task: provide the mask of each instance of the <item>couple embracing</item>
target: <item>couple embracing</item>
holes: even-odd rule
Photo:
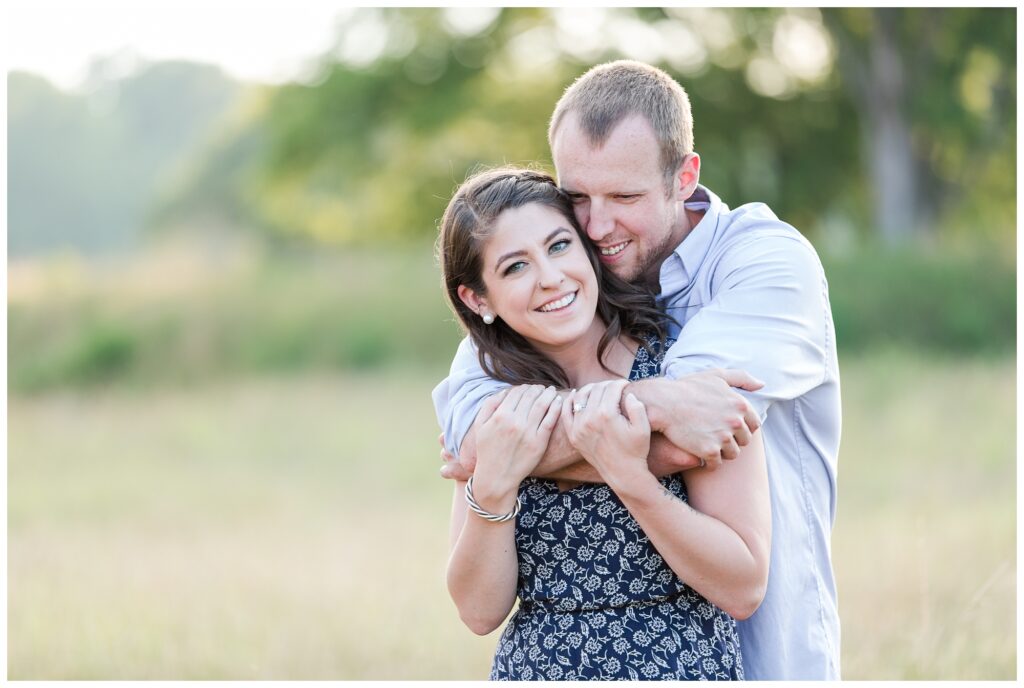
[[[459,187],[442,218],[438,249],[447,299],[468,335],[459,348],[449,375],[432,394],[446,445],[443,475],[455,481],[447,583],[462,620],[476,633],[496,630],[520,601],[498,642],[490,678],[521,680],[622,679],[839,679],[839,619],[830,555],[840,423],[839,379],[827,282],[812,245],[760,203],[731,209],[700,183],[689,102],[682,87],[660,69],[628,60],[592,68],[565,91],[550,120],[549,141],[559,180],[535,171],[507,167],[476,174]]]

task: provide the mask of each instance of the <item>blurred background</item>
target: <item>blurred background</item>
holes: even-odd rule
[[[451,486],[442,480],[430,390],[444,375],[461,334],[444,303],[432,245],[439,216],[455,186],[477,166],[529,162],[553,172],[546,141],[547,119],[562,90],[591,65],[623,56],[650,62],[672,73],[690,93],[703,181],[731,206],[763,200],[816,245],[829,278],[843,383],[844,427],[833,551],[843,626],[843,677],[850,679],[1012,679],[1016,676],[1015,361],[1016,325],[1016,9],[343,9],[313,2],[255,8],[183,2],[146,7],[14,3],[7,8],[8,488],[8,676],[12,679],[482,679],[498,635],[478,638],[462,626],[443,586]]]

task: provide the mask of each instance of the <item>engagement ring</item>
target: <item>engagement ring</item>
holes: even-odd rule
[[[578,413],[586,408],[586,404],[576,402],[578,403],[574,403],[572,409],[574,414]]]

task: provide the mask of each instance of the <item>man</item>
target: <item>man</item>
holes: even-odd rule
[[[772,499],[772,554],[767,594],[756,614],[739,625],[747,679],[839,679],[839,627],[835,585],[830,562],[830,534],[835,515],[837,458],[840,429],[839,377],[826,279],[814,249],[795,229],[777,219],[764,204],[750,204],[731,210],[699,182],[700,158],[694,151],[689,103],[683,88],[662,71],[637,62],[619,61],[592,68],[569,87],[555,108],[548,135],[560,185],[573,199],[579,223],[600,250],[604,264],[621,277],[653,287],[663,308],[680,323],[670,333],[679,339],[666,354],[662,379],[636,383],[654,428],[667,438],[649,461],[658,476],[706,462],[711,470],[723,459],[733,459],[761,421]],[[472,468],[474,446],[471,426],[482,399],[504,386],[483,375],[471,345],[463,341],[448,377],[433,394],[450,452],[461,447],[461,464],[448,466],[443,473],[455,478]],[[562,479],[599,481],[597,474],[568,450],[564,437],[553,437],[537,475]],[[750,407],[737,405],[725,382],[742,387]],[[737,371],[706,372],[713,368],[741,368],[764,381],[763,387]]]

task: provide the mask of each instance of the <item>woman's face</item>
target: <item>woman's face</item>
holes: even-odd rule
[[[575,342],[595,326],[598,289],[596,276],[580,238],[570,222],[556,210],[538,203],[530,204],[503,212],[498,218],[483,253],[483,279],[487,292],[483,299],[487,307],[510,327],[540,348],[555,348]]]

